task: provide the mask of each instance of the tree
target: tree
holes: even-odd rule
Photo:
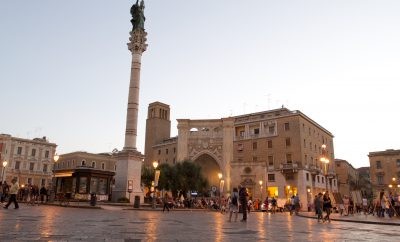
[[[141,178],[141,185],[146,187],[150,188],[154,179],[154,169],[149,167],[143,166],[142,165]]]

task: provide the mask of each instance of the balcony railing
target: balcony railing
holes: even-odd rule
[[[298,171],[298,164],[297,162],[293,162],[291,163],[286,163],[280,164],[280,169],[282,173],[287,173],[291,172],[293,173]]]

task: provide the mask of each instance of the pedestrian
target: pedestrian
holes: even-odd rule
[[[271,210],[272,214],[275,214],[277,207],[277,201],[275,197],[272,197],[271,202]]]
[[[328,191],[326,191],[323,197],[323,208],[326,213],[326,215],[323,220],[324,221],[326,221],[331,222],[330,217],[332,205],[331,200],[329,196],[329,195]]]
[[[300,206],[300,200],[298,195],[297,193],[294,197],[294,204],[295,214],[297,215],[299,214]]]
[[[168,193],[165,193],[163,201],[163,212],[164,212],[166,208],[169,213],[170,208],[169,210],[169,198]]]
[[[13,178],[11,182],[12,182],[12,184],[9,190],[10,197],[8,202],[5,207],[3,208],[8,209],[8,207],[13,201],[14,203],[14,208],[16,209],[20,208],[19,207],[17,200],[17,196],[19,188],[19,185],[16,178]]]
[[[247,220],[247,197],[248,195],[247,190],[244,186],[240,185],[239,186],[239,200],[243,215],[241,222],[246,222]]]
[[[9,186],[5,180],[4,182],[1,189],[2,189],[2,192],[1,203],[4,203],[6,199],[9,195]]]
[[[315,210],[317,217],[318,223],[321,220],[323,220],[322,213],[323,206],[322,193],[318,193],[318,194],[319,195],[315,196],[314,201]]]
[[[234,212],[235,215],[234,221],[236,222],[237,220],[239,209],[239,204],[238,199],[239,201],[239,195],[237,187],[233,188],[233,192],[232,193],[228,199],[229,207],[229,220],[227,221],[231,222],[232,216]]]
[[[44,201],[47,201],[47,190],[43,184],[39,192],[40,193],[40,197],[41,203],[44,203]]]

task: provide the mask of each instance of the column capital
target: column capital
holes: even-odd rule
[[[147,43],[146,45],[147,37],[147,33],[145,30],[141,29],[134,29],[134,30],[130,32],[130,39],[129,37],[130,42],[128,44],[127,42],[128,48],[132,53],[133,54],[139,54],[141,55],[147,48]]]

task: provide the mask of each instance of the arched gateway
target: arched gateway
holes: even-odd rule
[[[223,119],[200,120],[178,119],[178,148],[177,161],[190,160],[199,164],[202,168],[203,175],[207,178],[210,185],[211,186],[219,188],[220,181],[217,173],[222,173],[222,178],[224,181],[223,191],[230,191],[231,184],[230,169],[230,165],[233,158],[232,154],[234,129],[233,128],[233,118],[225,118]]]

